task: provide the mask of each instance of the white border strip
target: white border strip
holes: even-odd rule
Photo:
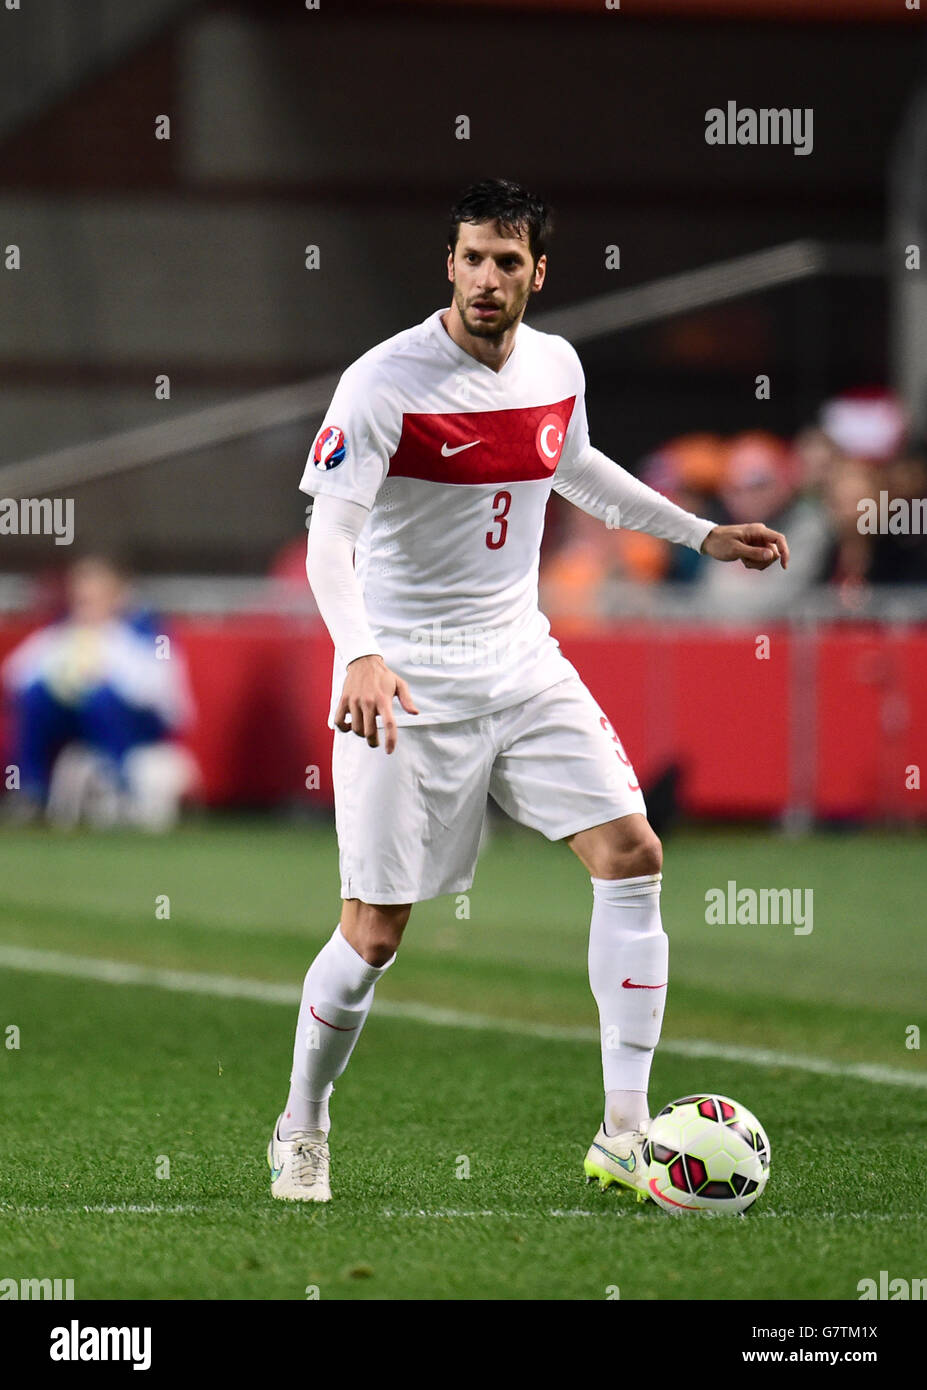
[[[109,984],[146,986],[172,992],[298,1006],[302,986],[206,973],[173,970],[46,950],[0,944],[0,968],[92,980]],[[927,1074],[862,1063],[846,1063],[765,1049],[724,1045],[710,1040],[669,1040],[661,1042],[660,1049],[668,1055],[746,1064],[768,1070],[783,1068],[832,1077],[850,1078],[878,1085],[893,1085],[927,1091]],[[590,1043],[598,1040],[598,1030],[591,1027],[572,1027],[493,1017],[411,1002],[377,1001],[375,1015],[445,1027],[502,1033],[524,1038],[566,1042]]]

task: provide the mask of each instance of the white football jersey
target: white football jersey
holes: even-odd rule
[[[519,324],[512,353],[499,373],[475,359],[452,340],[441,321],[443,308],[366,352],[344,371],[309,455],[299,488],[309,494],[332,494],[371,508],[355,550],[355,566],[372,632],[389,667],[406,680],[420,715],[410,715],[393,703],[398,724],[451,722],[491,712],[523,700],[574,674],[538,607],[539,552],[549,494],[557,476],[564,477],[588,445],[583,371],[575,349],[563,338]],[[341,695],[346,667],[336,650],[332,690],[332,714]]]

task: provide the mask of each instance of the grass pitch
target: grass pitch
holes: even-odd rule
[[[924,1192],[927,1072],[909,1029],[927,1024],[922,919],[927,877],[923,840],[904,835],[819,836],[794,842],[752,830],[679,833],[667,841],[663,909],[672,952],[664,1041],[653,1068],[652,1106],[701,1088],[735,1095],[757,1113],[772,1139],[772,1174],[764,1197],[745,1218],[672,1218],[629,1194],[585,1185],[581,1161],[600,1119],[600,1064],[585,964],[590,900],[588,877],[566,849],[514,828],[499,832],[483,854],[472,893],[419,905],[332,1107],[333,1204],[322,1209],[294,1207],[270,1200],[264,1148],[286,1091],[299,986],[309,960],[336,924],[339,906],[334,837],[326,827],[216,820],[158,838],[6,831],[0,839],[0,1027],[3,1100],[0,1277],[72,1277],[77,1298],[320,1299],[605,1299],[618,1287],[621,1299],[856,1299],[861,1278],[921,1277],[927,1268],[927,1199]],[[704,894],[732,879],[740,886],[814,889],[814,932],[797,937],[788,926],[707,926]],[[113,984],[75,974],[74,959],[93,972],[102,960],[211,978]],[[235,980],[283,985],[279,1000],[235,997]]]

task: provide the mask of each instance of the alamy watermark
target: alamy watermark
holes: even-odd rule
[[[473,625],[458,627],[446,627],[439,618],[431,623],[415,627],[410,632],[410,661],[412,665],[421,666],[455,667],[478,665],[495,665],[512,660],[519,648],[535,641],[535,635],[522,624],[506,624],[496,627]]]
[[[915,1278],[910,1280],[903,1277],[890,1278],[887,1270],[879,1270],[878,1281],[871,1277],[861,1279],[856,1286],[860,1301],[871,1300],[905,1301],[912,1300],[927,1300],[927,1278]]]
[[[706,905],[705,920],[708,925],[791,925],[795,935],[807,935],[813,931],[813,889],[765,888],[758,890],[737,887],[736,881],[730,879],[725,888],[712,888],[706,891],[705,898]]]
[[[151,1365],[151,1328],[134,1326],[82,1326],[77,1319],[72,1319],[68,1326],[58,1326],[51,1330],[50,1358],[54,1361],[131,1361],[133,1370],[148,1370]]]
[[[0,537],[20,535],[42,535],[53,536],[55,545],[71,545],[74,538],[74,498],[48,498],[0,498]]]
[[[0,1300],[10,1301],[75,1300],[74,1279],[52,1278],[8,1278],[0,1278]]]
[[[889,499],[887,491],[881,490],[877,498],[861,498],[857,504],[858,517],[857,528],[860,534],[901,535],[927,535],[927,498],[909,498],[899,497]]]
[[[705,111],[705,142],[710,145],[773,145],[792,146],[794,156],[807,156],[813,152],[813,108],[739,108],[736,101],[728,100],[725,108],[717,107]]]

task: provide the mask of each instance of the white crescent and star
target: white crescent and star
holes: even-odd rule
[[[553,459],[558,456],[559,446],[562,442],[563,437],[562,432],[558,430],[556,424],[548,424],[540,431],[539,441],[541,449],[548,458]],[[551,450],[548,446],[546,437],[551,430],[557,431],[557,447]]]

